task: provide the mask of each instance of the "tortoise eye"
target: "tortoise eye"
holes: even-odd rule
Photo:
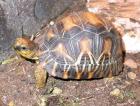
[[[21,50],[28,50],[28,48],[24,46],[23,47],[22,45]]]

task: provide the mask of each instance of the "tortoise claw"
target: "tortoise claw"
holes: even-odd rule
[[[47,75],[47,71],[44,70],[42,65],[38,65],[36,68],[35,72],[36,86],[38,88],[42,88],[46,86]]]

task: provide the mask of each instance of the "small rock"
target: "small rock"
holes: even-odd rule
[[[124,96],[123,91],[120,91],[120,89],[116,88],[114,90],[110,92],[110,95],[118,98],[121,100],[125,99],[124,98]]]
[[[136,74],[132,72],[129,72],[128,75],[129,78],[132,79],[136,79]]]
[[[49,25],[50,23],[50,25],[54,25],[54,21],[50,21]]]
[[[111,96],[116,96],[116,97],[120,96],[121,92],[117,87],[116,89],[115,89],[112,91],[110,93]]]
[[[62,93],[62,90],[60,88],[54,87],[53,91],[51,92],[54,94],[58,95]]]
[[[9,106],[15,106],[14,101],[10,101],[8,105]]]
[[[130,59],[127,59],[124,63],[124,65],[129,66],[131,68],[137,68],[137,64],[134,60]]]
[[[36,103],[40,106],[47,106],[47,102],[48,98],[47,96],[40,96],[38,101],[37,102],[39,103]]]
[[[132,99],[128,99],[128,102],[132,105],[136,104],[135,103]]]

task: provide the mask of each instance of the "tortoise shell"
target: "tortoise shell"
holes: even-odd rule
[[[40,62],[45,62],[45,70],[52,76],[64,79],[86,79],[99,78],[108,77],[116,75],[118,75],[122,70],[123,65],[122,60],[122,46],[121,39],[118,32],[117,32],[111,24],[107,20],[103,19],[95,14],[89,12],[85,12],[81,11],[82,12],[75,12],[71,13],[66,16],[59,19],[52,25],[50,25],[47,31],[45,31],[43,36],[45,36],[44,40],[42,44],[40,44],[40,48],[42,51],[46,51],[45,53],[40,56]]]

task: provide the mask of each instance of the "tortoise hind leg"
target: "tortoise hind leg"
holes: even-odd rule
[[[41,88],[45,87],[47,78],[48,75],[46,74],[48,74],[46,70],[44,70],[43,65],[39,65],[41,64],[37,65],[36,70],[35,68],[35,72],[36,86],[37,88]]]

